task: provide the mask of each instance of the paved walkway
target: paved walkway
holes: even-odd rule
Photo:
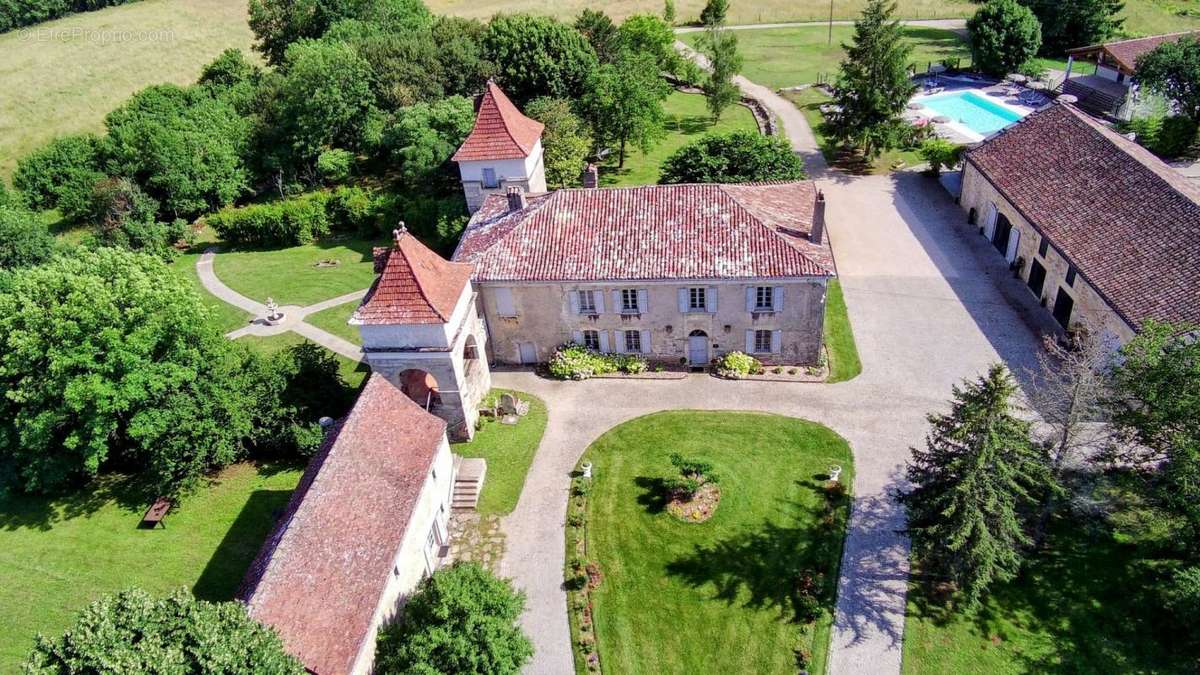
[[[532,392],[549,403],[549,423],[515,512],[503,520],[509,547],[501,568],[530,598],[523,622],[537,649],[528,673],[556,674],[571,672],[571,650],[560,570],[564,561],[564,521],[570,471],[587,446],[611,426],[651,412],[672,409],[736,409],[769,411],[814,420],[830,426],[849,441],[856,455],[855,497],[841,574],[830,665],[833,674],[899,673],[909,546],[897,531],[905,525],[902,512],[890,495],[901,483],[901,473],[910,448],[923,442],[926,412],[944,408],[954,382],[983,373],[991,362],[1006,361],[1015,369],[1028,366],[1038,344],[988,276],[1002,271],[979,266],[963,234],[963,215],[935,181],[913,173],[852,178],[830,175],[822,183],[829,197],[829,226],[850,314],[864,366],[863,374],[851,382],[829,385],[762,382],[730,382],[697,375],[674,381],[592,380],[578,383],[547,381],[528,373],[494,372],[494,385]]]
[[[204,288],[221,300],[246,311],[256,317],[249,325],[226,334],[229,339],[236,339],[247,335],[266,336],[294,332],[341,355],[356,361],[364,360],[361,347],[338,336],[332,334],[305,321],[306,316],[343,304],[360,301],[368,289],[359,290],[307,306],[286,305],[278,308],[285,315],[282,320],[273,325],[266,322],[267,309],[265,305],[244,296],[227,286],[216,276],[213,267],[217,249],[213,247],[206,250],[196,263],[196,271]]]

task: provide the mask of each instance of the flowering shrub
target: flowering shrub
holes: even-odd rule
[[[724,377],[737,378],[746,376],[760,371],[762,367],[761,363],[756,358],[739,351],[733,351],[727,353],[718,360],[717,365],[718,374]]]
[[[578,344],[570,343],[559,348],[549,362],[549,371],[552,376],[561,379],[582,380],[593,376],[618,372],[636,374],[644,372],[647,368],[647,362],[638,355],[626,354],[605,354],[594,351]]]

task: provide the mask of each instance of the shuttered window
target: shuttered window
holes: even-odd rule
[[[755,288],[755,311],[772,311],[774,307],[773,296],[773,287],[764,286]]]
[[[772,350],[772,331],[768,330],[756,330],[754,334],[754,353],[770,353]]]
[[[601,351],[600,333],[595,330],[582,330],[583,343],[586,348],[597,351]]]
[[[625,352],[632,353],[640,353],[642,349],[641,332],[636,330],[624,331]]]
[[[596,314],[596,305],[594,292],[590,290],[578,291],[579,307],[579,312],[585,314]]]

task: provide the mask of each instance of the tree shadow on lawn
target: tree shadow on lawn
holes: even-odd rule
[[[97,478],[89,484],[74,486],[63,492],[50,495],[26,494],[10,489],[0,491],[0,529],[7,530],[34,529],[48,532],[56,523],[93,514],[113,501],[137,519],[130,527],[136,526],[140,519],[141,512],[155,499],[150,481],[140,476],[110,473]]]
[[[257,490],[252,493],[218,545],[192,589],[193,593],[197,598],[214,601],[222,601],[232,599],[250,565],[286,507],[293,492],[289,490]]]
[[[832,612],[837,578],[837,562],[841,544],[841,532],[836,515],[830,520],[822,487],[811,481],[796,481],[822,496],[813,506],[781,500],[778,518],[765,520],[757,529],[708,545],[697,545],[692,554],[667,564],[667,572],[697,589],[715,588],[714,599],[755,609],[773,609],[790,622],[806,622],[812,612],[806,608],[804,588],[810,584],[823,611]]]
[[[1045,549],[1033,556],[1014,581],[997,586],[980,610],[968,615],[950,605],[947,597],[931,589],[936,580],[917,576],[910,609],[915,618],[924,618],[943,628],[957,621],[969,622],[977,639],[995,644],[1013,643],[1014,657],[1022,663],[1026,672],[1056,673],[1125,672],[1189,672],[1189,666],[1171,655],[1172,628],[1162,619],[1152,588],[1163,581],[1135,546],[1118,544],[1102,527],[1064,520],[1057,524]]]

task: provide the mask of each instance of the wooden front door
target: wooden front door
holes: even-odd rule
[[[688,352],[690,365],[695,366],[703,366],[707,364],[709,359],[708,354],[709,348],[707,335],[697,331],[699,334],[694,333],[688,337]]]
[[[1073,308],[1073,298],[1060,287],[1058,291],[1053,310],[1053,316],[1064,329],[1069,328],[1070,319]]]
[[[535,344],[531,342],[523,342],[519,344],[520,359],[522,364],[532,365],[537,363],[537,353]]]
[[[1027,283],[1029,287],[1040,300],[1044,286],[1046,274],[1046,270],[1038,260],[1033,260],[1031,266],[1029,277]]]

